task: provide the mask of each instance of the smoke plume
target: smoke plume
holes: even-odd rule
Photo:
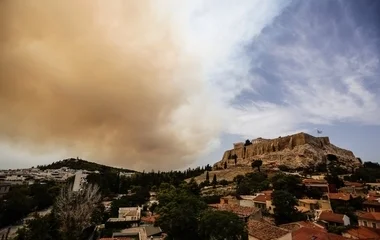
[[[186,166],[201,151],[203,146],[215,137],[215,131],[208,129],[208,125],[203,122],[197,123],[196,115],[183,114],[194,92],[201,91],[197,74],[198,67],[194,58],[181,50],[181,37],[172,26],[170,18],[155,13],[147,0],[132,1],[116,0],[110,1],[74,0],[60,1],[40,0],[30,1],[2,0],[0,6],[0,139],[16,146],[40,153],[46,151],[50,152],[56,149],[65,149],[70,157],[77,155],[111,165],[141,169],[171,169]],[[194,113],[201,114],[202,110]]]

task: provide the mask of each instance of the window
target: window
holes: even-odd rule
[[[372,223],[372,228],[376,228],[376,223]]]
[[[363,221],[365,227],[367,227],[367,221]]]

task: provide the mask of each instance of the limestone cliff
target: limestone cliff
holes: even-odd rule
[[[337,156],[338,160],[342,167],[350,168],[359,166],[361,164],[351,151],[337,147],[330,143],[329,137],[315,137],[302,132],[300,133],[284,137],[280,137],[275,139],[267,139],[259,138],[251,141],[252,144],[247,146],[243,143],[235,143],[234,148],[225,152],[221,161],[214,164],[214,169],[223,169],[226,161],[228,167],[237,166],[249,166],[253,160],[260,159],[263,161],[263,165],[271,166],[286,165],[290,168],[304,167],[316,164],[325,161],[326,154],[333,154]],[[236,156],[236,165],[235,162],[235,154]]]

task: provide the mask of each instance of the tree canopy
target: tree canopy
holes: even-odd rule
[[[251,165],[252,168],[257,168],[260,173],[260,167],[261,167],[263,162],[261,161],[263,160],[254,160]]]
[[[230,212],[224,211],[214,211],[210,210],[204,212],[201,216],[200,221],[199,234],[202,239],[227,240],[241,240],[247,238],[247,232],[245,224],[236,214]]]
[[[274,211],[274,215],[275,221],[277,225],[303,220],[305,220],[305,216],[302,213],[298,212],[295,206],[297,206],[297,199],[290,193],[286,191],[280,190],[275,190],[272,195],[273,201],[272,199],[272,204],[275,206]]]

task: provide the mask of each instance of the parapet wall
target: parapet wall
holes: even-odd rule
[[[328,137],[316,137],[302,132],[297,134],[271,139],[266,139],[260,138],[252,140],[253,144],[247,146],[242,142],[234,144],[232,149],[225,152],[221,161],[215,164],[215,167],[219,167],[224,166],[227,162],[227,166],[250,165],[251,161],[257,159],[262,159],[264,163],[276,162],[277,164],[302,165],[306,165],[310,163],[323,161],[324,156],[329,153],[337,155],[339,159],[352,165],[358,164],[356,158],[352,152],[332,145]],[[235,161],[235,155],[237,156]]]

